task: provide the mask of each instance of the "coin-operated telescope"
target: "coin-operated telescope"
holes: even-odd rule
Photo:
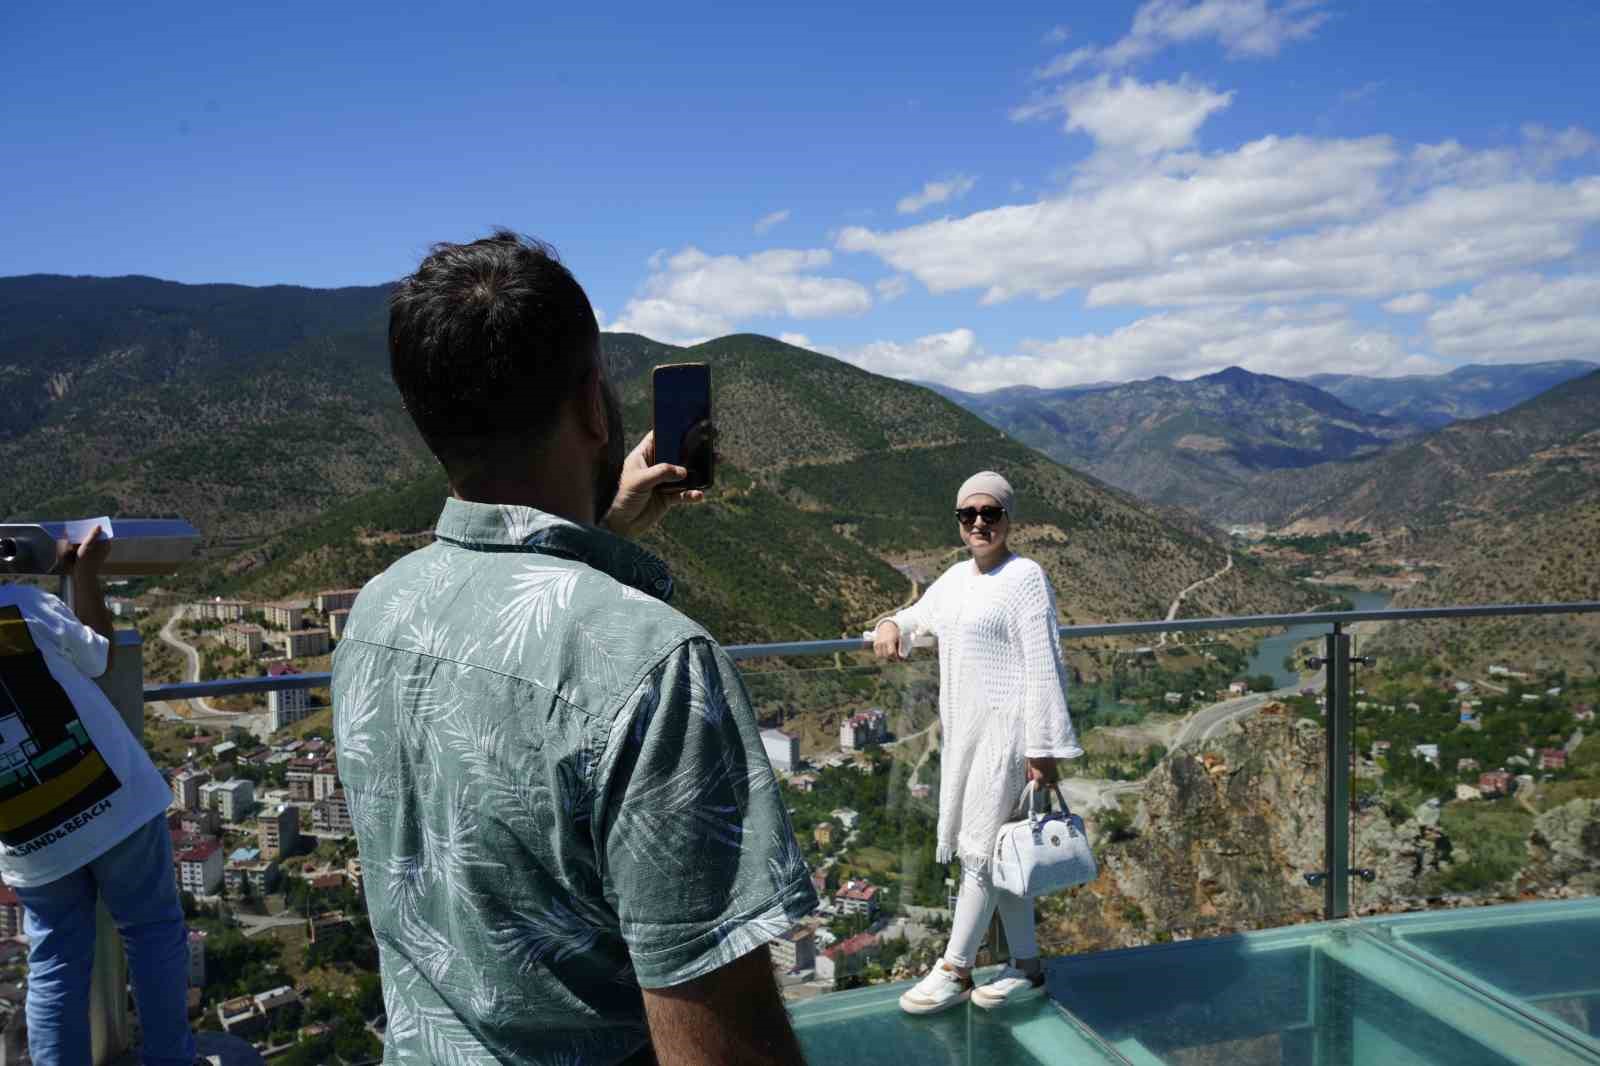
[[[0,524],[0,574],[42,576],[62,573],[62,559],[72,544],[86,536],[98,523],[110,537],[111,547],[100,573],[112,577],[153,576],[169,575],[196,555],[201,537],[196,529],[185,521],[174,519],[136,519],[120,518],[68,522],[60,521]]]

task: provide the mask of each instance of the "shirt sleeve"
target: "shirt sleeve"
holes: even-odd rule
[[[817,897],[759,734],[757,722],[737,670],[721,649],[708,640],[694,639],[673,650],[645,680],[617,720],[603,765],[606,805],[599,826],[605,892],[617,914],[640,986],[653,989],[683,984],[722,967],[779,936],[816,907]]]
[[[109,642],[107,638],[81,622],[60,598],[41,590],[33,589],[23,602],[24,616],[36,639],[42,638],[62,653],[79,670],[90,678],[97,678],[105,672],[108,660]]]
[[[937,605],[946,582],[945,578],[950,571],[946,571],[946,575],[942,575],[931,584],[917,601],[891,616],[904,636],[908,637],[919,632],[934,632],[937,615]]]
[[[1068,709],[1066,693],[1067,674],[1061,651],[1054,594],[1047,577],[1037,566],[1030,566],[1011,603],[1011,625],[1021,647],[1024,672],[1024,718],[1026,729],[1026,758],[1075,758],[1082,755]]]

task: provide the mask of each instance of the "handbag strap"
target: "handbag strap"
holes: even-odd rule
[[[1036,781],[1029,780],[1025,786],[1024,793],[1022,799],[1025,804],[1027,816],[1031,819],[1037,814],[1047,815],[1049,811],[1049,794],[1053,793],[1059,805],[1062,813],[1070,817],[1072,813],[1070,807],[1061,791],[1059,781],[1052,783],[1046,795],[1045,808],[1042,812],[1035,812],[1033,805],[1033,798],[1039,791],[1036,787]]]

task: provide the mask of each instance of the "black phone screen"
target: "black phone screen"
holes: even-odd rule
[[[706,364],[678,364],[655,368],[653,375],[653,410],[656,461],[685,466],[690,473],[680,487],[699,489],[712,484],[714,456],[714,433],[711,417],[710,370]]]

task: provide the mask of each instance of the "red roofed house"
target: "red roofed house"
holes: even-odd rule
[[[176,860],[178,867],[178,884],[181,889],[197,895],[211,895],[221,885],[223,877],[223,857],[221,844],[214,839],[197,845],[177,855]]]
[[[1542,748],[1539,753],[1539,765],[1541,769],[1565,769],[1567,764],[1567,754],[1565,750],[1558,748]]]
[[[879,955],[880,939],[871,933],[861,933],[835,945],[817,956],[815,960],[815,976],[817,980],[837,985],[840,980],[859,972]]]
[[[879,888],[866,880],[853,879],[842,884],[835,895],[835,903],[844,914],[864,914],[870,922],[876,915],[879,905]]]
[[[0,884],[0,937],[14,937],[22,934],[23,909],[17,894],[11,887]]]
[[[1510,794],[1513,775],[1504,769],[1480,773],[1478,787],[1483,796]]]

